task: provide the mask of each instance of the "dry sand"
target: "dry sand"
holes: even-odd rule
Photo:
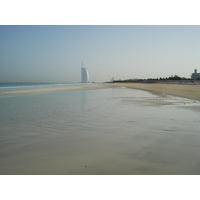
[[[167,94],[181,97],[190,99],[199,100],[200,102],[200,85],[198,84],[182,84],[162,83],[164,84],[160,83],[107,83],[104,85],[107,85],[111,87],[125,87],[129,88],[138,89],[149,91],[158,94],[163,94],[163,93]]]
[[[79,86],[71,86],[65,87],[49,88],[32,89],[26,90],[10,91],[4,92],[0,92],[0,95],[21,95],[38,94],[45,93],[62,92],[69,91],[84,90],[88,90],[103,89],[108,87],[108,86],[101,84],[93,84],[95,85]]]

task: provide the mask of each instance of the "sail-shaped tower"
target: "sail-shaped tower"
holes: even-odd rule
[[[89,74],[87,68],[84,68],[86,67],[82,64],[84,63],[81,63],[81,81],[82,83],[86,83],[89,82]]]

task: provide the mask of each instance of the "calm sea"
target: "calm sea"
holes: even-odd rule
[[[81,83],[0,83],[0,92],[12,91],[21,90],[25,90],[41,88],[47,88],[58,87],[75,86],[84,85]],[[89,82],[88,84],[90,84]]]
[[[200,122],[199,116],[200,108],[200,102],[172,96],[157,96],[148,92],[124,88],[109,88],[107,89],[75,91],[15,96],[0,97],[0,174],[200,174],[200,170],[199,166],[200,160],[199,156],[200,152],[200,136],[199,132]],[[53,87],[57,84],[45,85],[22,85],[27,88],[34,87]],[[9,88],[11,87],[20,89],[20,85],[10,85]],[[3,88],[9,87],[4,85]]]

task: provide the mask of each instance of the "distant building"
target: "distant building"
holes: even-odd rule
[[[191,74],[191,79],[200,79],[200,73],[197,73],[197,69],[194,69],[194,73]]]
[[[82,83],[86,83],[89,82],[89,75],[88,71],[84,66],[82,62],[81,67],[81,81]]]

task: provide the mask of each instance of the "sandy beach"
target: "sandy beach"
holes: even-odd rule
[[[199,120],[200,102],[189,99],[183,99],[176,96],[160,95],[162,92],[155,94],[138,89],[138,90],[121,87],[127,85],[111,84],[94,84],[86,85],[80,86],[76,86],[48,88],[34,89],[26,90],[18,90],[16,94],[12,94],[3,96],[0,100],[0,108],[1,112],[0,119],[0,174],[15,175],[34,175],[54,175],[58,174],[65,175],[146,175],[156,175],[200,174],[199,164],[200,162],[199,154],[200,150]],[[36,92],[45,93],[40,95],[23,95],[26,94],[33,94]],[[57,92],[65,90],[70,92]],[[75,92],[68,90],[81,90]],[[22,95],[17,94],[23,91]]]
[[[0,95],[23,95],[38,94],[47,93],[62,92],[69,91],[88,90],[92,90],[109,88],[116,87],[123,87],[142,90],[148,91],[157,95],[164,95],[166,94],[191,99],[200,101],[200,84],[186,84],[158,83],[104,83],[102,84],[98,84],[82,86],[59,87],[51,88],[42,88],[25,90],[9,91],[4,92],[0,92]]]
[[[152,92],[158,94],[163,94],[163,93],[167,94],[181,97],[190,99],[199,100],[200,102],[200,85],[198,84],[176,84],[168,83],[170,84],[165,83],[161,84],[163,83],[106,83],[105,85],[112,87],[125,87],[130,88],[143,90]]]

